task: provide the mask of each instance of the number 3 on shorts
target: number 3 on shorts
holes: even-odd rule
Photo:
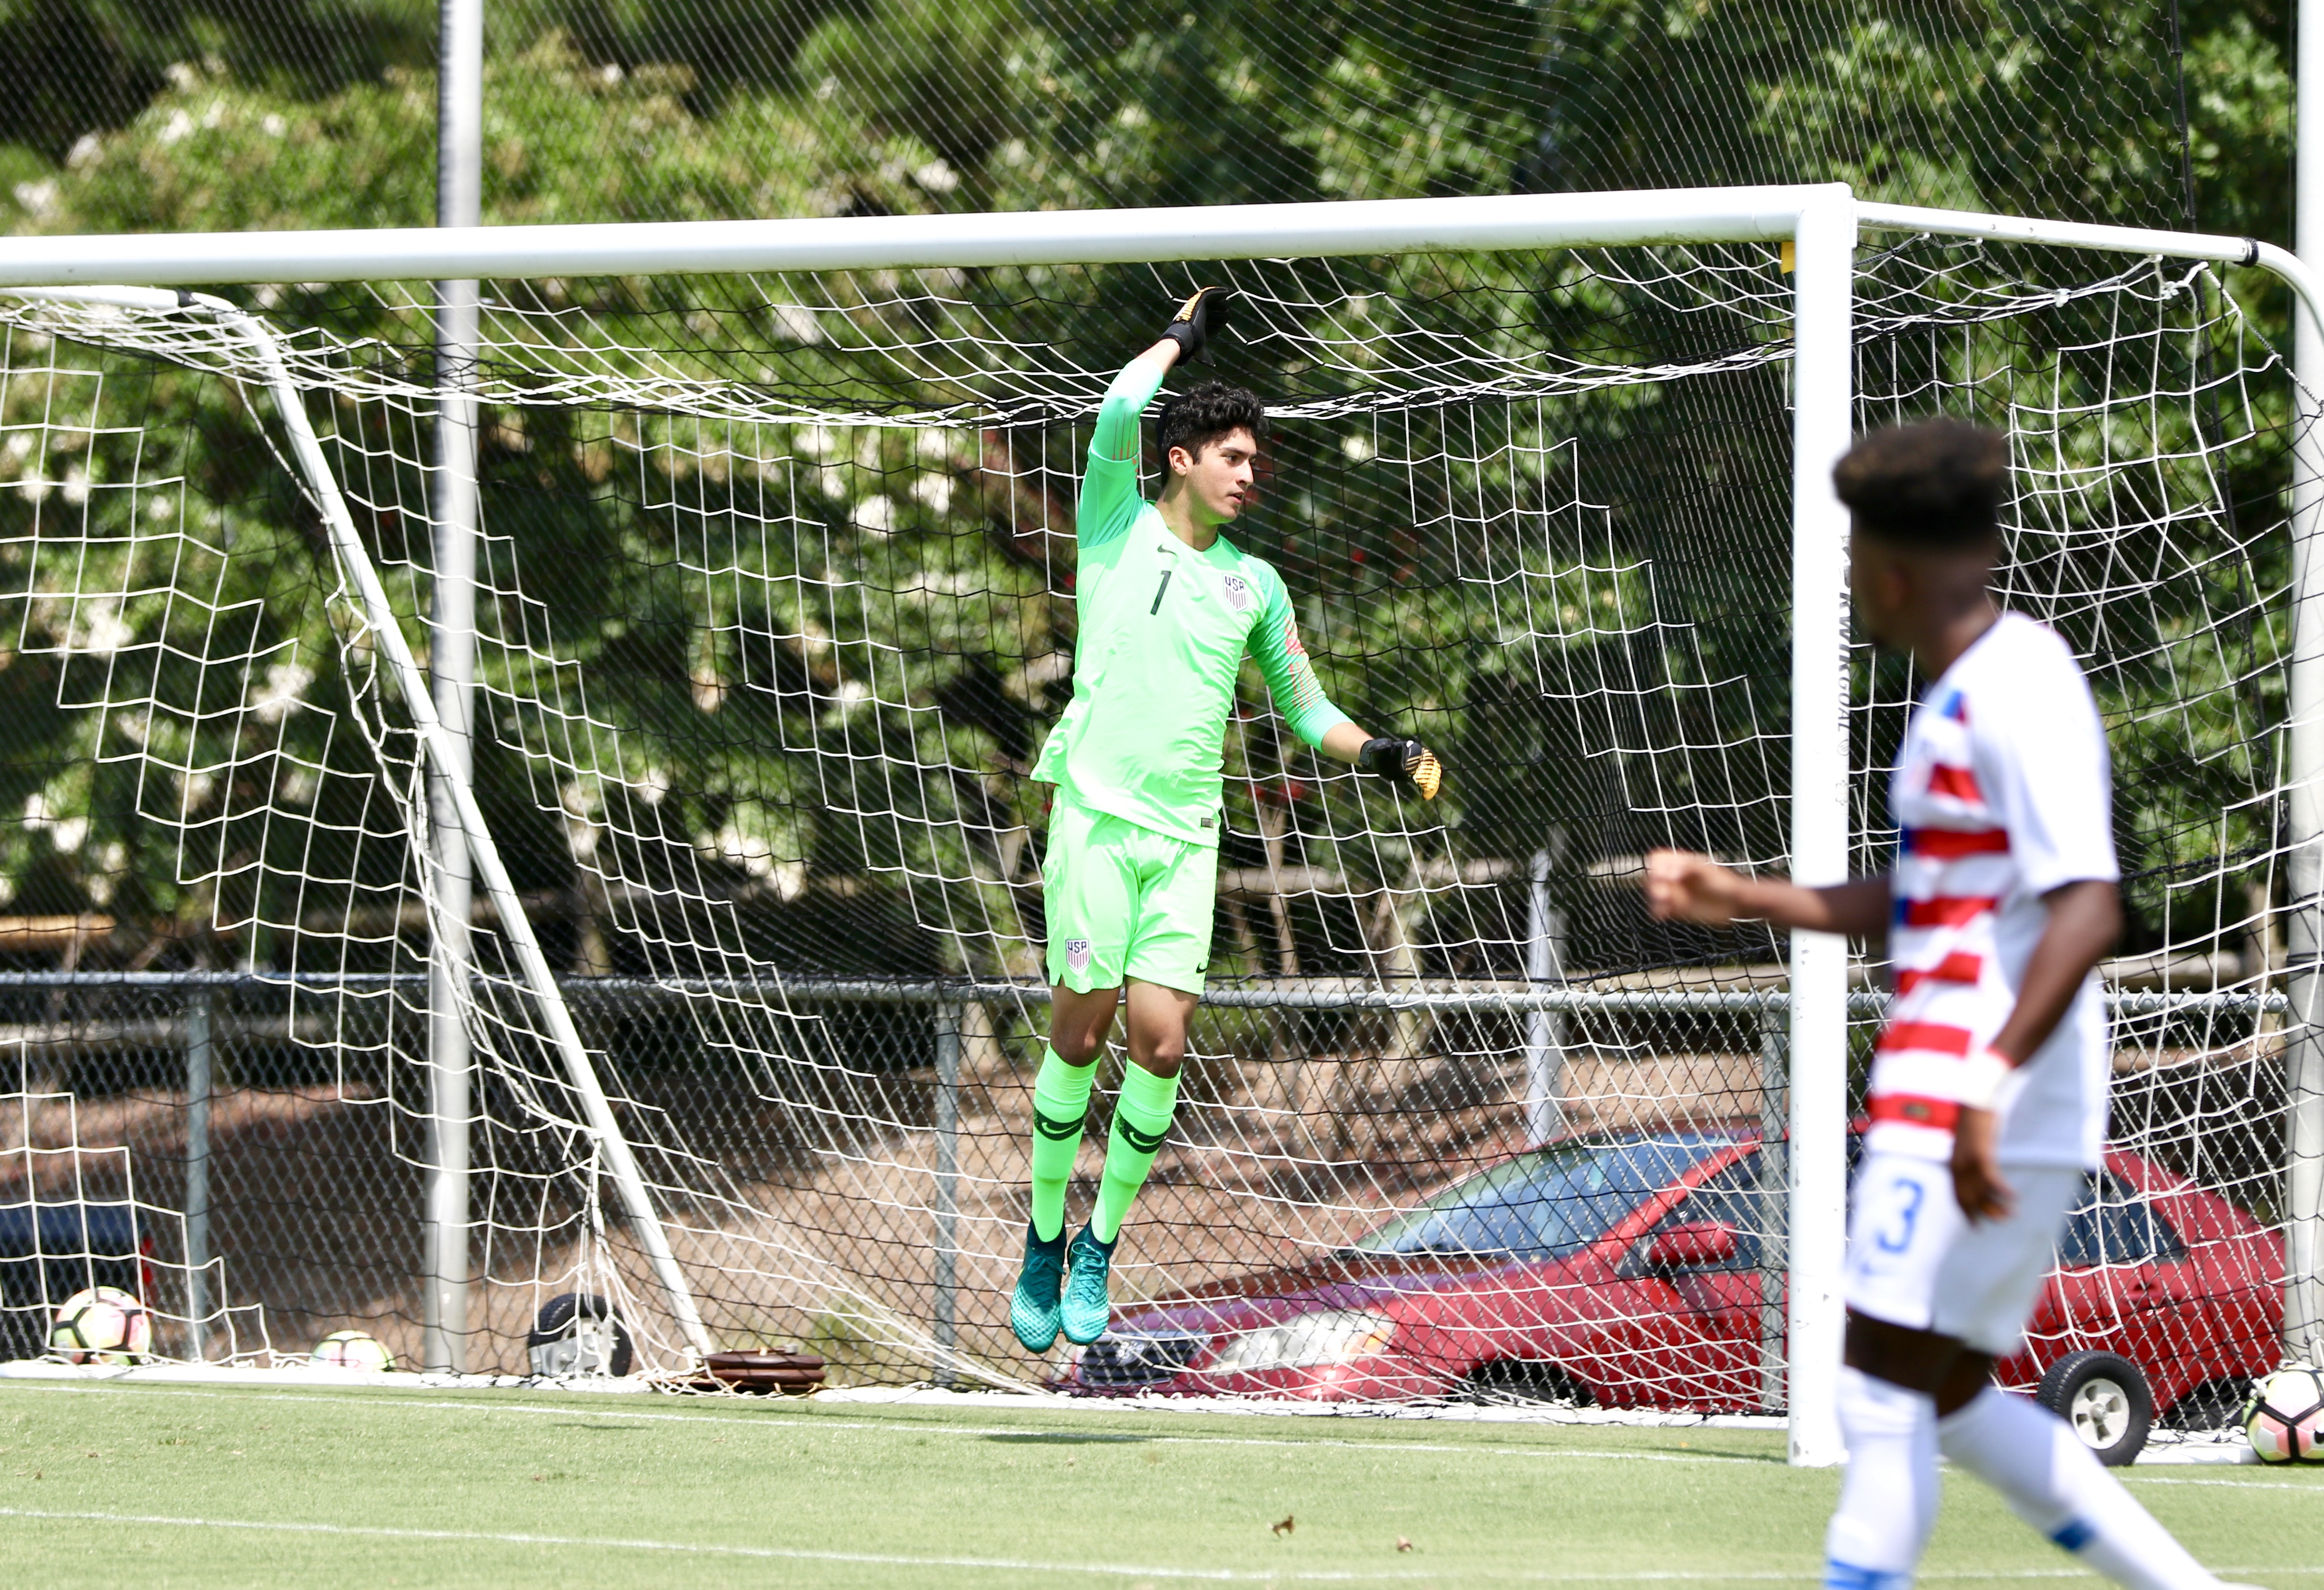
[[[1910,1247],[1920,1210],[1926,1194],[1926,1188],[1920,1182],[1900,1178],[1890,1184],[1894,1199],[1889,1216],[1874,1233],[1874,1242],[1880,1250],[1892,1254],[1904,1253]]]

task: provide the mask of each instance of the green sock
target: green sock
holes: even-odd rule
[[[1110,1244],[1116,1240],[1121,1225],[1144,1182],[1171,1125],[1178,1087],[1177,1077],[1158,1077],[1132,1063],[1126,1066],[1116,1102],[1108,1151],[1092,1224],[1097,1240]]]
[[[1096,1064],[1071,1067],[1047,1046],[1034,1087],[1034,1131],[1031,1155],[1031,1214],[1035,1234],[1045,1242],[1056,1241],[1064,1234],[1065,1194],[1079,1148]]]

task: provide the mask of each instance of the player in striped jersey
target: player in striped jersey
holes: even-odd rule
[[[1877,432],[1840,460],[1834,482],[1852,513],[1851,582],[1860,623],[1878,643],[1909,653],[1929,686],[1912,716],[1889,790],[1899,848],[1889,874],[1820,889],[1735,873],[1702,855],[1663,850],[1647,857],[1648,903],[1656,916],[1717,924],[1745,919],[1886,942],[1895,981],[1872,1071],[1866,1146],[1852,1192],[1846,1289],[1849,1315],[1839,1403],[1850,1466],[1827,1539],[1828,1590],[1901,1590],[1911,1584],[1937,1508],[1939,1454],[1996,1486],[2020,1517],[2098,1571],[2137,1590],[2209,1590],[2218,1585],[2111,1477],[2062,1420],[1991,1385],[1993,1362],[2014,1353],[2052,1263],[2055,1241],[2103,1147],[2109,1049],[2097,966],[2119,930],[2107,750],[2093,697],[2064,641],[2031,619],[1998,610],[1990,595],[2008,467],[2002,438],[1952,421]]]

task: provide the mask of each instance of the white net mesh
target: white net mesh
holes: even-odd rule
[[[511,283],[489,289],[483,333],[477,791],[717,1346],[814,1349],[835,1377],[1389,1399],[1483,1391],[1695,1410],[1781,1406],[1783,1210],[1760,1127],[1783,1118],[1781,944],[1762,929],[1712,933],[1649,924],[1629,883],[1646,847],[1671,842],[1782,866],[1788,774],[1789,283],[1773,249],[1732,247],[1129,268]],[[0,300],[0,618],[26,741],[0,809],[22,921],[70,920],[74,961],[1,992],[69,1027],[171,988],[92,985],[91,969],[234,968],[250,1040],[222,1066],[224,1090],[311,1098],[296,1156],[234,1183],[221,1142],[220,1252],[280,1337],[354,1322],[414,1353],[420,1168],[426,1162],[427,806],[410,713],[263,395],[263,369],[210,315]],[[2061,629],[2087,660],[2114,738],[2135,939],[2119,963],[2117,1160],[2069,1243],[2061,1295],[2179,1264],[2172,1309],[2074,1305],[2038,1326],[2032,1365],[2135,1332],[2167,1415],[2273,1362],[2280,1308],[2284,1021],[2264,1010],[2276,975],[2288,377],[2211,270],[1922,242],[1861,262],[1858,374],[1866,422],[1948,411],[2006,427],[2018,463],[2008,600]],[[1098,393],[1191,280],[1231,280],[1243,294],[1223,373],[1267,393],[1277,429],[1262,509],[1239,540],[1282,570],[1324,686],[1358,721],[1423,735],[1447,761],[1444,797],[1426,806],[1316,759],[1282,733],[1250,669],[1229,735],[1213,979],[1176,1122],[1117,1265],[1117,1336],[1061,1369],[1019,1353],[1005,1327],[1040,1033],[1042,790],[1024,775],[1071,682],[1074,495]],[[516,1368],[534,1310],[564,1291],[609,1296],[655,1365],[685,1352],[495,911],[480,891],[466,1022],[476,1053],[474,1358]],[[415,646],[432,589],[432,319],[407,291],[259,289],[347,507]],[[1864,864],[1892,843],[1882,780],[1914,683],[1866,652],[1851,722]],[[64,1045],[44,1076],[175,1110],[164,1043],[143,1072]],[[1328,1345],[1407,1311],[1439,1323],[1360,1373]],[[1734,1239],[1674,1264],[1657,1237],[1708,1223]],[[322,1230],[348,1245],[337,1269],[288,1259]]]
[[[2163,1424],[2199,1430],[2228,1421],[2248,1375],[2276,1362],[2282,1316],[2287,1023],[2282,1009],[2287,794],[2283,768],[2292,565],[2284,465],[2292,402],[2286,373],[2209,269],[2146,263],[2062,291],[2031,327],[2016,294],[1958,294],[1942,312],[1907,302],[1893,340],[1868,339],[1864,408],[1874,421],[1941,407],[2006,424],[2015,486],[2002,599],[2063,633],[2084,661],[2107,724],[2131,929],[2107,974],[2115,997],[2113,1108],[2108,1163],[2061,1244],[2061,1271],[2029,1335],[2037,1365],[2085,1347],[2120,1352],[2148,1373]],[[1893,659],[1861,673],[1858,765],[1886,765],[1918,683]],[[1866,862],[1895,838],[1874,782],[1858,807]]]
[[[127,1336],[54,1336],[59,1314],[76,1298],[108,1287],[170,1310],[161,1347],[174,1354],[192,1347],[195,1355],[274,1363],[263,1309],[222,1302],[225,1261],[214,1255],[189,1267],[185,1257],[206,1247],[199,1234],[207,1214],[140,1195],[132,1150],[123,1140],[123,1103],[109,1098],[93,1106],[85,1134],[82,1101],[70,1092],[30,1090],[20,1074],[18,1091],[0,1095],[0,1243],[6,1244],[0,1276],[9,1307],[0,1317],[0,1352],[8,1360],[32,1359],[61,1347],[72,1362],[114,1364],[136,1361],[106,1349],[131,1344]],[[171,1285],[158,1285],[156,1254],[169,1253]],[[20,1035],[21,1063],[29,1071],[34,1046]]]

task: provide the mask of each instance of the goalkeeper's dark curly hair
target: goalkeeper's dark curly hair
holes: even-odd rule
[[[1935,551],[1964,550],[1990,542],[1997,537],[1999,508],[2008,495],[2008,449],[2004,437],[1994,431],[1947,417],[1876,431],[1858,442],[1837,464],[1832,476],[1839,498],[1850,509],[1858,530],[1895,546]]]
[[[1159,447],[1166,460],[1172,447],[1185,447],[1193,458],[1237,430],[1249,430],[1256,443],[1263,447],[1268,439],[1268,425],[1263,402],[1251,392],[1220,382],[1205,382],[1167,401],[1160,411],[1157,424]]]

